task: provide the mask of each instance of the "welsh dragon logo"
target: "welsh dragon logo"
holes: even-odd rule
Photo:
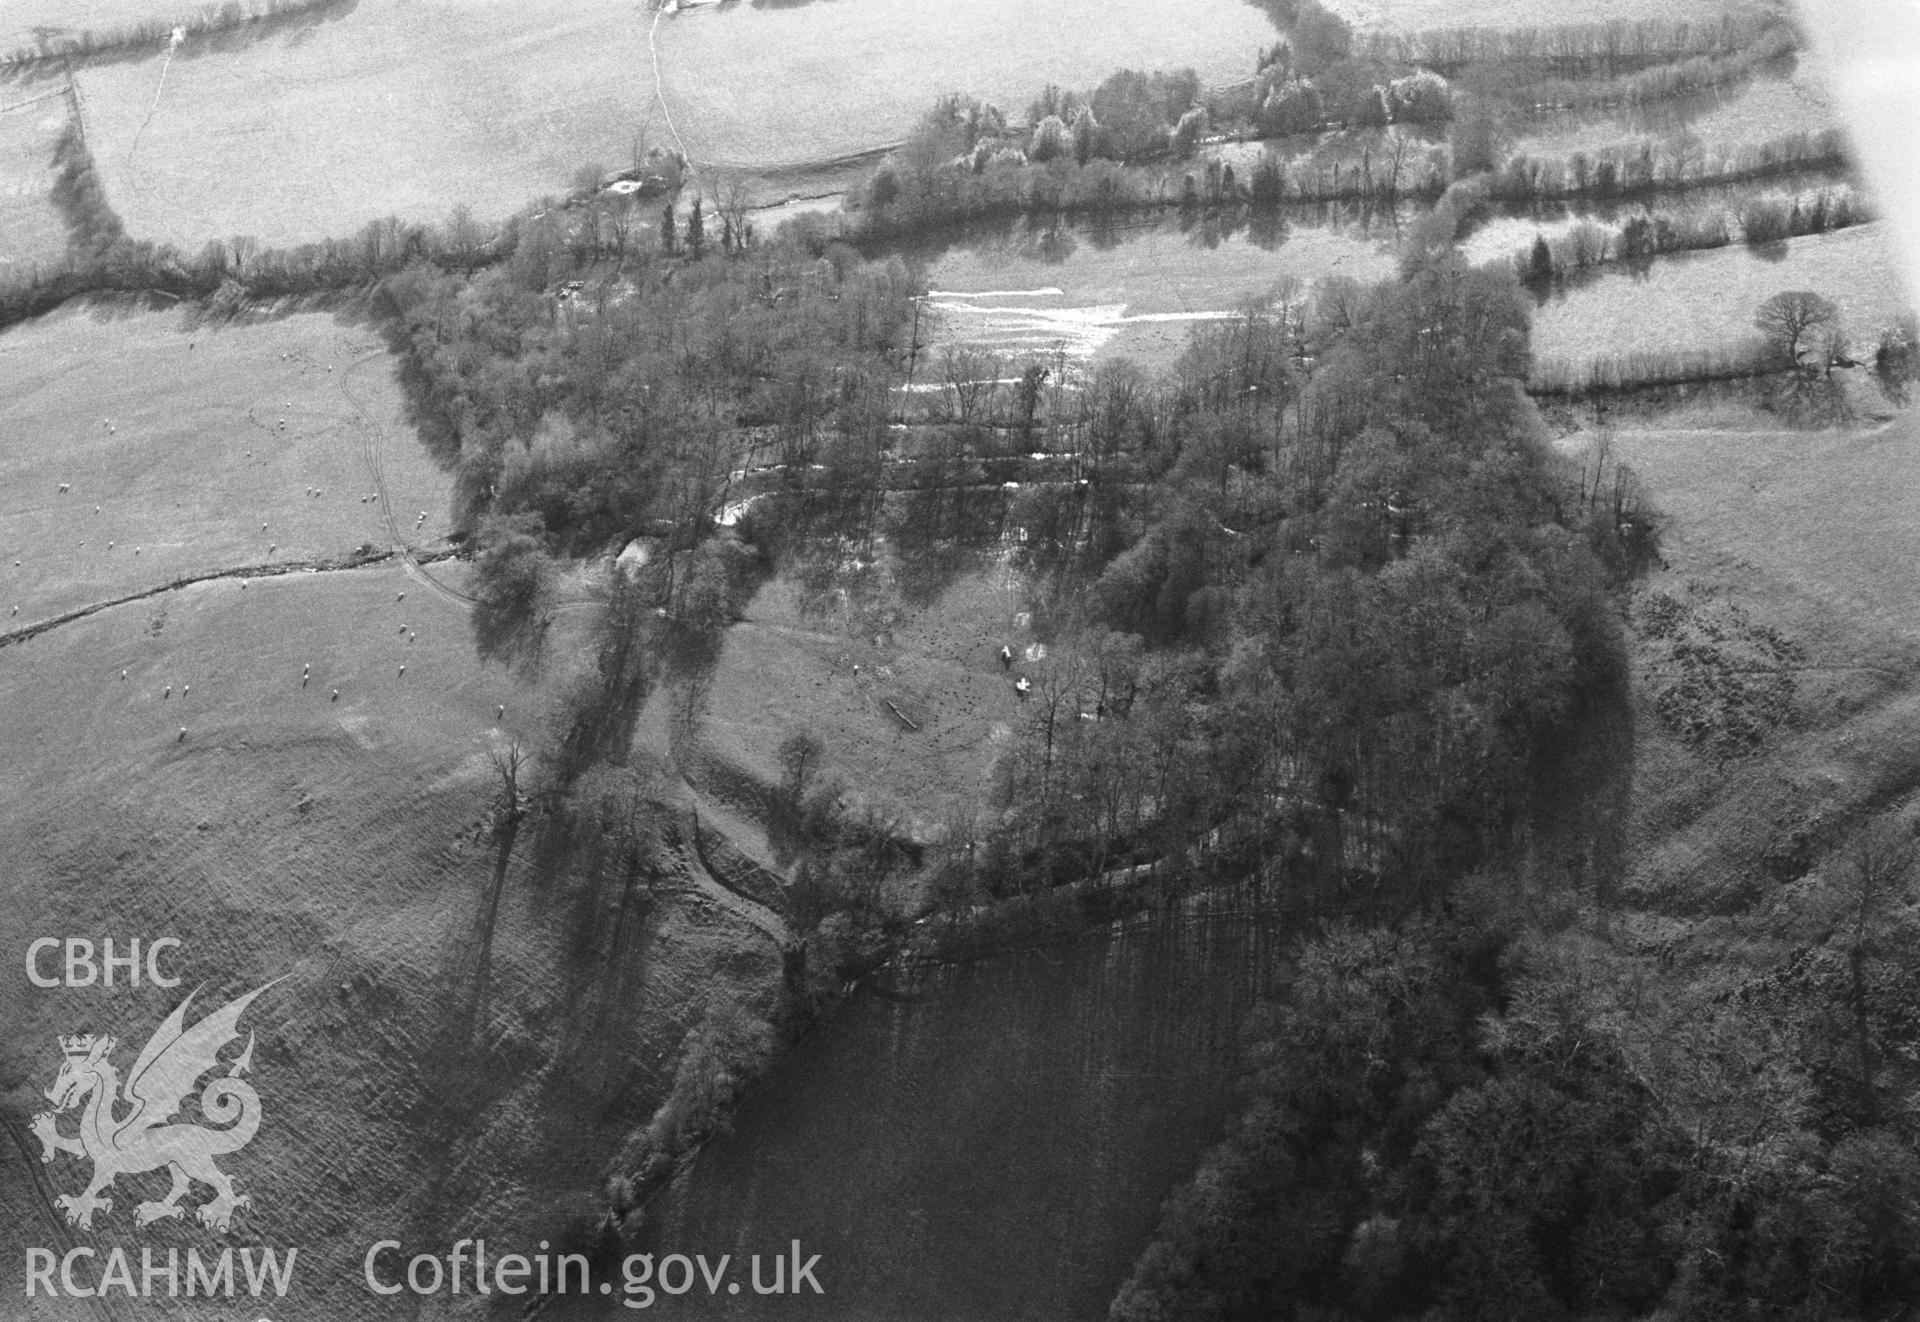
[[[256,1090],[240,1077],[252,1068],[253,1034],[222,1076],[210,1080],[199,1094],[200,1115],[219,1129],[192,1123],[168,1123],[198,1080],[222,1064],[216,1053],[238,1037],[237,1022],[250,1003],[275,983],[268,983],[186,1027],[185,1016],[194,992],[181,1001],[140,1052],[122,1089],[118,1072],[110,1059],[117,1040],[89,1034],[58,1039],[65,1058],[52,1087],[44,1093],[55,1109],[35,1115],[31,1129],[43,1145],[43,1162],[52,1162],[59,1151],[92,1160],[93,1176],[83,1192],[54,1198],[69,1223],[90,1230],[95,1213],[110,1214],[114,1200],[102,1195],[118,1177],[167,1167],[173,1184],[164,1200],[139,1202],[133,1214],[136,1226],[185,1215],[179,1201],[195,1181],[211,1187],[217,1196],[197,1208],[198,1221],[221,1232],[228,1231],[234,1210],[252,1203],[215,1164],[214,1158],[241,1149],[256,1135],[262,1111]],[[82,1106],[77,1137],[59,1133],[57,1117]],[[124,1103],[132,1109],[118,1118],[114,1112]]]

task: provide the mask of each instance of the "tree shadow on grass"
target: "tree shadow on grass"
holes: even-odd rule
[[[531,682],[537,681],[541,672],[546,635],[552,620],[552,615],[537,615],[479,602],[474,608],[470,617],[477,653],[482,662],[497,662],[514,674]]]

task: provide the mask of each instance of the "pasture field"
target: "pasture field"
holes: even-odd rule
[[[1710,417],[1696,430],[1676,416],[1673,430],[1622,430],[1614,440],[1622,457],[1635,469],[1672,525],[1664,540],[1669,559],[1678,557],[1699,573],[1758,575],[1768,583],[1765,595],[1819,612],[1801,625],[1816,654],[1825,650],[1816,640],[1829,637],[1841,650],[1831,661],[1869,660],[1859,651],[1897,643],[1899,651],[1920,656],[1920,582],[1911,571],[1920,556],[1920,416],[1905,408],[1892,417],[1861,428],[1825,431],[1770,431],[1720,425]]]
[[[1661,513],[1663,566],[1636,587],[1633,603],[1639,719],[1629,889],[1646,911],[1633,924],[1661,941],[1685,932],[1665,916],[1757,909],[1784,932],[1803,922],[1820,925],[1833,869],[1808,865],[1843,838],[1848,824],[1910,794],[1920,737],[1920,698],[1909,679],[1920,652],[1920,595],[1911,572],[1920,537],[1912,512],[1920,493],[1920,419],[1908,408],[1851,430],[1786,431],[1738,406],[1711,406],[1614,432],[1615,451],[1637,472]],[[1731,714],[1752,724],[1758,742],[1724,762],[1689,747],[1657,712],[1677,699],[1685,712],[1711,726]]]
[[[1020,225],[927,253],[928,316],[921,337],[935,348],[958,343],[1021,356],[1130,357],[1147,367],[1167,366],[1179,357],[1195,322],[1228,316],[1288,278],[1305,283],[1340,274],[1369,284],[1393,272],[1392,231],[1303,224],[1287,225],[1265,241],[1244,229],[1224,235],[1203,221],[1189,227],[1158,217],[1102,230],[1069,226],[1051,238]]]
[[[942,92],[978,95],[1018,118],[1048,82],[1072,88],[1090,87],[1121,67],[1194,68],[1203,82],[1232,82],[1252,76],[1257,52],[1278,36],[1266,14],[1241,0],[1187,0],[1174,9],[1145,0],[973,0],[966,4],[923,4],[915,0],[825,0],[794,6],[736,5],[690,9],[660,22],[657,38],[668,108],[691,154],[698,162],[755,168],[824,160],[899,140]]]
[[[69,119],[65,92],[48,90],[43,83],[29,87],[10,86],[0,90],[0,276],[17,273],[32,264],[56,261],[66,249],[66,228],[50,197],[53,180],[52,156],[56,140]]]
[[[46,931],[177,936],[183,985],[207,982],[200,1006],[286,976],[251,1014],[276,1045],[254,1061],[266,1115],[258,1140],[225,1164],[254,1203],[236,1224],[260,1243],[301,1246],[301,1287],[274,1307],[290,1320],[368,1316],[359,1245],[342,1227],[441,1227],[469,1206],[530,1242],[577,1215],[604,1174],[599,1164],[644,1123],[669,1084],[673,1051],[710,996],[763,1009],[779,968],[775,948],[703,873],[673,869],[618,967],[580,953],[611,924],[598,889],[533,869],[531,833],[514,858],[498,920],[481,1046],[459,1039],[480,898],[495,859],[486,824],[497,789],[494,754],[542,739],[555,691],[573,677],[575,612],[561,613],[552,661],[537,680],[479,660],[458,562],[418,570],[398,558],[363,567],[164,586],[181,576],[266,560],[266,537],[278,537],[280,559],[442,537],[449,489],[405,421],[387,357],[363,327],[319,313],[195,328],[174,311],[108,313],[73,305],[0,336],[0,485],[11,596],[0,634],[106,598],[147,594],[0,646],[0,747],[23,752],[0,765],[0,926],[11,945]],[[85,1027],[116,1033],[131,1054],[178,999],[178,990],[38,990],[16,976],[0,985],[0,1019],[20,1029],[0,1045],[0,1120],[32,1115],[59,1059],[53,1038]],[[60,1232],[45,1191],[29,1191],[24,1218],[0,1231],[6,1253]],[[555,1064],[619,1092],[555,1100],[541,1072]],[[126,1232],[134,1201],[161,1191],[131,1176],[99,1233]],[[398,536],[366,494],[374,469],[404,518]],[[205,1244],[196,1226],[149,1229],[153,1243]],[[77,1186],[73,1162],[41,1168],[33,1165],[61,1193]],[[576,1070],[575,1052],[604,1053],[620,1067]]]
[[[529,842],[510,873],[496,933],[486,1032],[471,1046],[454,1031],[468,990],[459,977],[495,853],[484,831],[495,783],[491,755],[539,724],[543,693],[476,659],[463,609],[387,567],[259,580],[244,595],[215,582],[106,611],[0,650],[0,745],[34,753],[0,765],[0,908],[9,937],[46,932],[178,937],[172,968],[203,1008],[282,976],[249,1015],[263,1042],[253,1074],[266,1115],[256,1142],[221,1163],[254,1201],[235,1224],[254,1243],[300,1246],[300,1276],[272,1316],[300,1320],[374,1317],[360,1274],[364,1232],[449,1233],[464,1209],[484,1206],[489,1233],[535,1240],[572,1216],[601,1180],[600,1162],[645,1120],[666,1086],[661,1067],[710,994],[754,1006],[779,974],[773,946],[712,905],[661,900],[634,941],[613,1003],[596,960],[578,956],[582,930],[605,928],[591,892],[528,868]],[[0,985],[0,1015],[14,1030],[0,1046],[0,1115],[30,1116],[60,1060],[54,1037],[88,1027],[120,1037],[123,1067],[183,991],[33,989],[18,975]],[[620,1101],[550,1089],[541,1070],[576,1051],[616,1058]],[[158,1176],[125,1177],[98,1235],[131,1235],[132,1202],[165,1188]],[[176,1223],[142,1232],[150,1243],[207,1246],[204,1230]],[[0,1245],[47,1243],[50,1227],[30,1220],[0,1230]],[[65,1158],[42,1170],[54,1190],[75,1189],[85,1168]],[[229,1317],[230,1300],[169,1306],[169,1317]],[[419,630],[410,646],[392,627],[401,618]]]
[[[448,530],[449,478],[434,467],[403,417],[403,404],[385,348],[371,331],[321,312],[197,329],[177,311],[128,312],[71,305],[0,338],[0,633],[88,604],[220,569],[343,556],[369,542],[378,549],[440,540]]]
[[[1879,222],[1840,231],[1792,239],[1782,251],[1756,251],[1740,246],[1660,258],[1645,277],[1618,271],[1556,292],[1534,315],[1533,348],[1536,356],[1580,361],[1603,355],[1734,347],[1753,337],[1752,317],[1759,304],[1781,290],[1812,290],[1838,303],[1859,350],[1870,349],[1874,333],[1914,306]]]
[[[610,168],[628,162],[652,101],[644,12],[629,0],[590,0],[558,12],[505,0],[365,0],[351,14],[311,29],[265,37],[233,50],[189,39],[160,81],[165,57],[97,65],[80,72],[89,138],[109,198],[133,234],[193,251],[212,237],[246,234],[274,247],[348,234],[369,220],[394,215],[413,222],[441,221],[459,204],[483,220],[499,220],[538,196],[565,193],[578,166],[595,161]]]
[[[1729,151],[1830,127],[1835,122],[1831,99],[1813,71],[1804,63],[1789,73],[1759,77],[1716,91],[1605,115],[1548,117],[1518,124],[1513,151],[1539,157],[1568,156],[1575,152],[1595,153],[1644,139],[1654,140],[1657,150],[1672,150],[1683,131],[1708,150]]]
[[[992,765],[1021,718],[1022,707],[996,655],[1004,643],[1022,654],[1021,671],[1043,663],[1026,631],[1020,584],[1003,569],[963,574],[922,607],[904,605],[889,591],[883,604],[854,605],[840,598],[807,606],[800,585],[784,577],[768,583],[749,603],[743,621],[729,629],[705,699],[688,774],[745,815],[762,816],[760,805],[744,799],[749,784],[770,791],[783,780],[776,753],[782,740],[802,728],[818,735],[827,750],[822,777],[843,779],[853,811],[869,806],[899,823],[901,833],[923,841],[935,839],[956,813],[975,813],[988,798]]]

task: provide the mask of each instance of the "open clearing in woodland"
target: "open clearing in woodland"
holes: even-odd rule
[[[1049,235],[1021,225],[973,236],[927,255],[926,277],[930,295],[920,335],[934,349],[965,344],[1024,360],[1050,358],[1060,351],[1079,358],[1126,356],[1150,368],[1170,366],[1180,355],[1195,324],[1232,315],[1288,278],[1303,284],[1341,274],[1366,284],[1389,277],[1394,269],[1392,230],[1302,224],[1281,226],[1262,241],[1244,227],[1224,234],[1208,219],[1189,226],[1158,215],[1144,222],[1102,226],[1066,226]]]
[[[822,778],[843,780],[850,809],[872,808],[907,836],[930,841],[957,817],[971,819],[990,798],[991,768],[1026,712],[996,654],[1003,644],[1020,654],[1016,673],[1037,674],[1044,652],[1029,660],[1021,589],[1005,570],[980,570],[963,574],[922,607],[905,605],[891,589],[874,602],[857,603],[835,593],[809,604],[798,584],[784,577],[767,584],[749,603],[743,621],[728,630],[705,700],[688,770],[704,790],[748,815],[764,819],[765,794],[783,782],[777,751],[785,737],[805,729],[826,746]]]
[[[643,11],[629,0],[587,0],[559,11],[502,0],[367,0],[338,20],[226,51],[189,39],[160,83],[164,57],[96,65],[80,72],[89,140],[110,200],[133,234],[195,251],[210,238],[246,234],[275,247],[348,234],[367,221],[391,214],[415,222],[439,221],[460,204],[482,219],[499,220],[539,195],[564,193],[582,163],[626,164],[653,97]]]

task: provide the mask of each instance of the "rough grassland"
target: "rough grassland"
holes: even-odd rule
[[[76,306],[11,331],[0,344],[0,632],[87,604],[221,568],[344,556],[366,542],[383,551],[396,542],[380,503],[362,500],[378,489],[371,465],[377,462],[399,531],[411,542],[426,543],[445,536],[449,479],[435,469],[405,423],[390,360],[372,331],[315,312],[242,325],[192,329],[179,312],[133,312]],[[416,515],[423,509],[429,517],[416,533]]]
[[[1533,345],[1536,356],[1577,360],[1638,351],[1669,352],[1736,346],[1755,335],[1751,322],[1756,307],[1775,292],[1812,289],[1838,304],[1859,346],[1869,349],[1875,332],[1912,306],[1880,222],[1827,234],[1794,239],[1780,251],[1755,252],[1740,246],[1659,259],[1645,278],[1622,271],[1559,292],[1534,314]]]
[[[691,10],[661,22],[657,37],[671,116],[696,160],[756,167],[834,157],[898,140],[939,94],[955,90],[983,97],[1018,117],[1047,82],[1087,88],[1121,67],[1194,68],[1204,82],[1231,82],[1251,76],[1258,49],[1276,39],[1270,19],[1242,0],[1186,0],[1172,8],[1145,0],[972,0],[966,4],[932,4],[919,0],[824,0],[820,3],[784,7],[745,5]]]
[[[29,265],[57,260],[66,248],[66,230],[50,198],[53,176],[51,164],[55,141],[68,119],[67,100],[63,94],[47,92],[44,83],[30,87],[10,86],[0,89],[0,276],[18,272]]]
[[[391,214],[413,221],[440,220],[458,203],[485,219],[500,219],[539,195],[564,193],[580,164],[626,162],[652,99],[643,12],[623,0],[592,0],[557,11],[500,0],[366,0],[352,14],[305,33],[265,38],[238,50],[203,53],[190,40],[160,86],[161,58],[104,65],[81,72],[89,138],[110,199],[133,234],[194,250],[209,238],[245,233],[275,246],[349,233],[364,222]]]
[[[1763,418],[1671,419],[1672,430],[1622,431],[1615,442],[1666,515],[1665,568],[1640,587],[1634,603],[1640,718],[1630,892],[1654,913],[1689,914],[1759,910],[1777,914],[1781,932],[1823,903],[1822,860],[1834,859],[1861,815],[1900,805],[1920,786],[1920,700],[1907,677],[1920,653],[1920,592],[1910,570],[1920,552],[1920,526],[1911,516],[1920,492],[1920,419],[1905,411],[1892,420],[1843,432],[1766,431]],[[1688,742],[1673,717],[1716,735],[1731,721],[1747,727],[1745,745]]]

